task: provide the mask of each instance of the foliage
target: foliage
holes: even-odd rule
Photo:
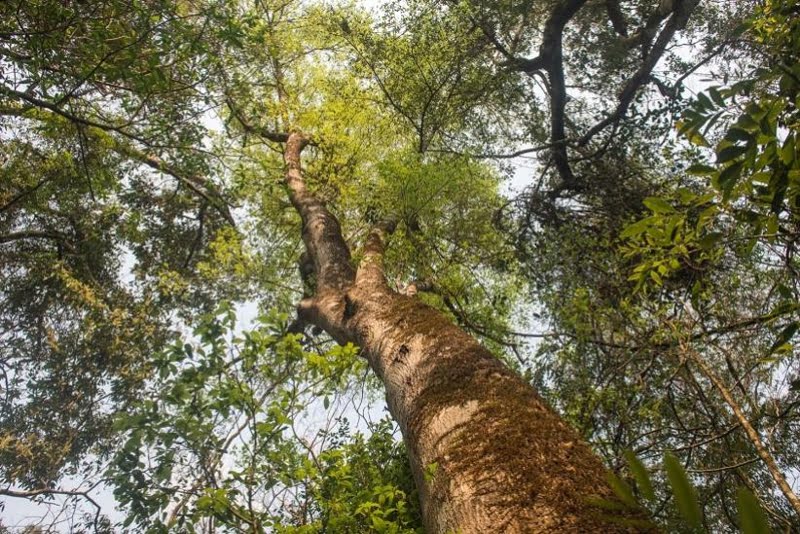
[[[668,491],[680,516],[680,521],[669,526],[669,531],[702,532],[713,532],[704,523],[702,514],[695,487],[680,461],[672,453],[666,452],[662,463],[669,483]],[[635,510],[647,509],[658,501],[652,490],[653,486],[651,476],[632,452],[628,451],[625,456],[628,463],[627,467],[635,480],[635,488],[646,501],[639,501],[634,495],[634,490],[628,483],[612,474],[609,475],[615,492],[625,505]],[[739,527],[744,534],[759,533],[769,533],[770,529],[765,515],[757,499],[747,487],[740,487],[737,491],[737,504]]]
[[[767,2],[736,34],[751,43],[756,69],[737,73],[737,80],[726,87],[709,87],[690,103],[676,129],[688,143],[677,142],[666,153],[674,172],[661,177],[623,212],[604,212],[603,232],[586,234],[586,222],[568,222],[541,242],[567,239],[572,245],[568,254],[581,266],[552,275],[542,291],[560,329],[540,350],[556,360],[539,371],[543,387],[555,390],[553,398],[612,462],[619,463],[626,449],[635,449],[652,466],[658,450],[692,451],[687,461],[697,493],[676,491],[684,516],[697,526],[700,508],[707,531],[728,531],[740,524],[730,509],[748,509],[747,519],[762,524],[739,486],[755,491],[774,528],[792,528],[797,519],[775,492],[775,475],[754,458],[756,446],[743,433],[737,434],[732,404],[724,400],[715,379],[726,385],[732,398],[758,432],[769,432],[769,449],[784,471],[797,464],[791,435],[796,431],[796,358],[791,342],[796,331],[798,294],[793,235],[796,231],[796,83],[796,18],[792,2]],[[675,461],[667,460],[670,483],[687,487]],[[664,483],[656,479],[656,502],[664,502]],[[656,508],[656,516],[671,524],[677,517]]]
[[[353,346],[335,347],[325,352],[304,349],[299,336],[285,333],[286,316],[272,314],[260,317],[254,329],[236,333],[234,312],[229,306],[222,306],[214,313],[201,318],[190,339],[174,344],[154,360],[158,377],[129,412],[116,416],[115,429],[121,432],[122,443],[107,474],[113,484],[117,500],[129,511],[124,525],[153,532],[202,530],[209,521],[226,531],[314,532],[329,529],[336,532],[414,532],[420,518],[404,450],[393,438],[393,426],[386,419],[369,426],[370,436],[349,432],[346,421],[340,421],[338,431],[329,428],[342,413],[341,399],[337,400],[344,388],[364,370]],[[328,412],[329,419],[315,435],[302,434],[302,420],[310,415],[309,410]]]
[[[204,307],[221,293],[200,282],[194,286],[196,262],[210,259],[202,250],[224,223],[212,207],[193,196],[184,182],[171,183],[144,164],[157,154],[178,161],[188,174],[209,172],[209,162],[197,152],[174,149],[196,143],[205,133],[194,120],[201,107],[195,98],[205,56],[197,45],[204,23],[223,13],[209,2],[207,11],[192,12],[187,5],[168,2],[11,2],[0,6],[3,66],[0,108],[3,141],[0,187],[0,232],[2,291],[0,366],[6,383],[0,427],[3,482],[35,489],[51,487],[62,474],[75,473],[85,452],[103,455],[112,415],[125,407],[153,370],[148,358],[173,336],[168,316],[189,308]],[[155,147],[145,153],[134,150],[133,144]]]

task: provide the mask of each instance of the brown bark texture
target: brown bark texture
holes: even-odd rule
[[[382,258],[384,244],[395,223],[390,220],[375,226],[366,239],[357,271],[351,265],[350,254],[335,216],[307,190],[301,173],[300,154],[306,144],[301,133],[292,133],[285,146],[286,182],[290,199],[303,220],[303,240],[314,265],[317,282],[316,294],[298,305],[298,314],[305,322],[319,326],[340,343],[354,342],[385,386],[388,407],[401,428],[421,500],[425,527],[429,533],[560,532],[590,533],[630,532],[636,529],[609,520],[607,513],[592,503],[598,499],[615,500],[606,480],[606,469],[584,441],[527,384],[474,339],[450,322],[446,316],[415,298],[392,291],[383,275]]]

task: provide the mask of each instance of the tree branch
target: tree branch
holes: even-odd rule
[[[619,0],[606,0],[605,3],[606,11],[614,29],[618,34],[624,37],[628,37],[627,23],[619,5]]]
[[[0,244],[5,243],[9,243],[14,241],[30,239],[44,239],[57,241],[72,251],[74,249],[67,235],[61,232],[53,231],[38,231],[30,230],[26,231],[12,232],[8,234],[0,235]]]
[[[5,95],[25,102],[39,108],[45,109],[63,117],[75,123],[86,126],[95,127],[104,131],[112,131],[131,139],[135,140],[144,144],[148,144],[146,139],[136,134],[130,132],[119,126],[107,124],[84,118],[64,110],[58,106],[52,103],[22,92],[0,85],[0,93]]]
[[[317,275],[317,292],[328,290],[343,291],[355,281],[355,273],[351,263],[350,251],[342,236],[340,224],[336,218],[319,199],[307,189],[301,170],[301,151],[310,143],[305,136],[297,132],[291,132],[288,137],[284,151],[284,160],[286,168],[284,181],[288,189],[290,201],[300,216],[303,224],[302,237],[308,253],[314,265],[314,269]]]
[[[215,208],[220,214],[231,226],[236,227],[235,222],[227,204],[217,192],[209,193],[213,188],[208,180],[195,176],[187,176],[176,167],[165,162],[156,156],[147,153],[110,135],[106,137],[112,141],[111,149],[120,154],[171,176],[176,179]],[[30,108],[23,108],[4,107],[0,110],[2,114],[43,121],[50,120],[47,112],[60,116],[76,124],[105,132],[115,132],[127,138],[139,141],[146,144],[142,138],[132,135],[117,127],[85,119],[76,115],[66,112],[56,106],[9,89],[0,85],[0,93],[14,94],[27,101],[33,106],[48,110],[38,115],[32,113]]]
[[[545,24],[543,37],[538,56],[532,59],[519,59],[509,65],[512,69],[524,72],[531,72],[539,70],[546,70],[550,87],[551,126],[550,139],[552,146],[552,156],[555,167],[562,181],[560,188],[576,188],[578,184],[569,164],[566,141],[565,110],[567,99],[563,66],[563,31],[566,25],[588,0],[564,0],[555,6]]]
[[[375,225],[368,234],[363,249],[363,256],[358,268],[356,276],[356,284],[364,283],[373,284],[389,288],[384,274],[383,257],[386,247],[387,238],[395,231],[397,224],[397,217],[390,217]]]
[[[215,192],[211,194],[206,190],[210,188],[208,181],[200,177],[184,174],[180,170],[154,155],[145,153],[132,146],[123,143],[115,142],[113,148],[117,152],[172,177],[176,179],[215,208],[230,225],[235,227],[236,225],[228,206],[221,196]]]
[[[758,433],[752,425],[741,407],[727,387],[701,356],[692,349],[682,343],[681,348],[684,354],[688,355],[688,359],[697,365],[701,372],[715,387],[734,414],[737,421],[743,428],[749,440],[755,449],[758,456],[766,465],[767,469],[778,487],[784,495],[796,513],[800,515],[800,499],[789,484],[771,452],[766,447]]]
[[[590,129],[578,142],[578,146],[585,146],[596,135],[610,125],[615,123],[623,118],[634,99],[639,89],[649,81],[653,69],[660,59],[665,51],[667,46],[677,31],[685,27],[689,17],[696,6],[699,0],[675,0],[675,9],[664,28],[658,36],[655,43],[646,55],[640,67],[631,77],[620,92],[617,105],[614,111]]]
[[[232,99],[226,96],[226,104],[232,115],[239,123],[245,132],[256,135],[270,141],[280,143],[286,143],[289,139],[290,134],[286,133],[272,131],[266,128],[256,126],[249,122],[238,107],[235,106]],[[315,144],[310,139],[306,141],[309,144]]]
[[[101,505],[88,493],[98,486],[102,480],[96,482],[86,490],[64,490],[52,488],[43,488],[32,490],[22,490],[0,489],[0,496],[12,497],[13,498],[33,499],[37,497],[59,495],[70,497],[80,497],[88,501],[95,509],[95,514],[93,524],[97,528],[102,510]]]

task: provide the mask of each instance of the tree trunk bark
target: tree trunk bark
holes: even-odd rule
[[[316,268],[317,284],[315,297],[302,300],[297,312],[304,321],[322,327],[340,343],[354,342],[385,386],[389,410],[400,426],[419,493],[426,530],[431,533],[554,532],[627,532],[636,530],[610,521],[591,499],[615,500],[601,462],[575,432],[546,405],[534,390],[475,340],[450,322],[445,315],[414,298],[391,291],[383,275],[382,258],[385,237],[395,229],[393,220],[378,225],[369,233],[357,273],[349,263],[350,256],[334,216],[306,190],[300,171],[300,152],[305,145],[299,134],[290,134],[285,153],[287,168],[286,182],[291,200],[303,220],[303,240]]]

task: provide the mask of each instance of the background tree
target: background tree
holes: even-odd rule
[[[792,100],[791,71],[781,66],[790,55],[788,42],[780,36],[792,26],[792,6],[776,3],[764,7],[739,35],[746,54],[777,58],[768,62],[776,67],[726,72],[730,84],[703,92],[678,126],[690,143],[667,151],[673,176],[662,172],[648,189],[639,190],[639,197],[654,196],[627,206],[645,208],[646,214],[592,209],[591,214],[604,213],[603,232],[587,232],[581,221],[569,221],[534,241],[531,258],[545,258],[565,271],[540,277],[539,292],[551,302],[554,331],[543,350],[542,384],[553,392],[551,396],[613,462],[621,465],[625,449],[658,459],[664,447],[678,451],[702,483],[699,497],[705,511],[706,528],[712,531],[735,528],[735,488],[742,484],[756,491],[775,522],[785,529],[796,523],[790,477],[795,463],[779,436],[793,425],[794,398],[791,347],[794,307],[791,247],[781,241],[778,221],[791,225],[791,203],[784,204],[783,191],[792,191],[784,165],[792,166],[793,127],[784,103]],[[576,244],[574,262],[564,262],[563,235]],[[643,219],[619,233],[619,227],[632,217]],[[705,164],[709,151],[719,166]],[[764,23],[768,20],[770,39],[765,41]],[[786,146],[782,160],[775,148]],[[713,152],[706,148],[719,141]]]

